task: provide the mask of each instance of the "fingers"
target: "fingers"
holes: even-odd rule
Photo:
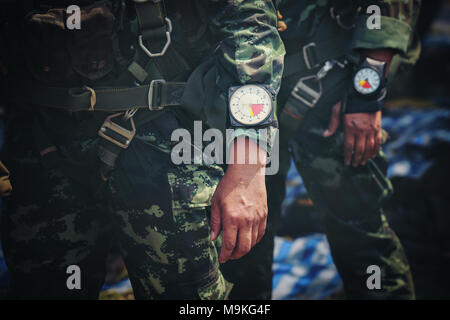
[[[237,226],[233,223],[228,224],[224,225],[222,239],[222,245],[219,258],[220,263],[224,263],[228,260],[229,260],[236,246],[237,234]]]
[[[375,146],[375,139],[374,134],[370,134],[366,136],[365,150],[362,158],[361,165],[365,165],[369,159],[373,157]]]
[[[250,251],[252,247],[252,227],[246,227],[244,228],[240,228],[238,234],[238,242],[233,253],[232,254],[230,258],[233,259],[238,259],[242,257]]]
[[[346,132],[345,136],[344,153],[344,160],[346,165],[349,166],[351,162],[352,158],[355,141],[355,137],[354,134],[351,134]]]
[[[374,113],[360,113],[346,114],[344,117],[344,131],[345,135],[344,144],[344,159],[346,166],[351,164],[355,167],[361,165],[365,165],[369,159],[376,157],[380,151],[382,143],[382,115],[381,111]]]
[[[353,157],[352,165],[355,167],[361,164],[361,161],[363,157],[365,150],[366,140],[366,136],[364,135],[356,135]]]
[[[210,237],[211,241],[215,241],[219,235],[220,233],[221,225],[221,221],[220,206],[218,205],[214,202],[212,202],[211,209],[211,232]]]
[[[374,152],[372,156],[372,158],[376,157],[379,152],[380,152],[382,144],[383,139],[382,136],[382,130],[378,130],[375,136],[375,143]]]
[[[252,229],[252,239],[251,248],[252,248],[257,244],[259,235],[259,223],[254,223]]]
[[[340,114],[341,102],[340,102],[333,106],[329,125],[327,130],[323,133],[323,137],[327,138],[333,135],[336,131],[339,126],[340,120]]]
[[[259,223],[258,236],[256,243],[258,243],[262,238],[264,236],[267,223],[267,218],[265,218]]]

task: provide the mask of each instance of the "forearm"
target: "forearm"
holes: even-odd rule
[[[233,141],[232,151],[230,155],[228,170],[239,170],[246,169],[242,171],[243,175],[243,178],[247,178],[253,176],[258,173],[264,172],[266,161],[267,154],[266,150],[258,146],[257,142],[244,136],[239,136]]]

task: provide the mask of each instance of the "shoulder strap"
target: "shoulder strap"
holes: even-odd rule
[[[139,43],[140,47],[135,60],[129,67],[129,71],[136,77],[139,82],[144,82],[148,75],[146,72],[149,63],[154,63],[162,77],[167,80],[181,80],[181,77],[185,76],[190,69],[189,65],[186,61],[176,50],[171,44],[172,40],[171,36],[172,28],[171,20],[167,17],[164,2],[163,0],[135,0],[134,4],[136,12],[139,30]]]

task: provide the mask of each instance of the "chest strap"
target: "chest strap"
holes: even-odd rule
[[[179,106],[186,86],[186,82],[167,82],[163,80],[153,80],[150,84],[134,87],[96,87],[92,88],[85,86],[81,88],[44,87],[36,85],[29,88],[26,95],[16,95],[19,102],[25,102],[44,107],[62,109],[73,112],[78,111],[124,112],[130,109],[148,109],[151,111],[156,111],[161,110],[167,107]]]

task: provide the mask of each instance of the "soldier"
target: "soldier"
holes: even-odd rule
[[[386,178],[387,160],[382,151],[381,106],[386,94],[387,80],[392,81],[395,71],[418,60],[420,45],[413,31],[421,1],[298,1],[280,0],[277,7],[284,16],[280,22],[281,35],[286,47],[286,56],[282,84],[278,97],[280,130],[280,170],[278,175],[268,177],[269,215],[266,234],[258,245],[244,259],[228,262],[224,267],[224,271],[236,284],[229,298],[270,298],[273,239],[285,190],[285,181],[292,157],[309,193],[322,216],[334,261],[342,278],[347,298],[362,299],[414,299],[413,284],[409,267],[399,240],[389,227],[382,212],[383,203],[392,191],[391,182]],[[371,274],[366,271],[373,265],[379,266],[381,273],[381,288],[373,288],[366,283]]]
[[[243,93],[254,90],[274,100],[280,85],[284,47],[276,29],[276,11],[271,1],[89,1],[2,1],[1,34],[4,65],[3,75],[8,87],[8,122],[6,148],[2,157],[10,172],[14,189],[2,214],[1,233],[4,252],[12,280],[7,297],[18,299],[96,299],[103,283],[106,255],[113,241],[118,243],[129,273],[135,297],[139,299],[225,299],[231,286],[219,271],[219,262],[242,257],[261,239],[265,228],[267,207],[264,174],[266,150],[258,148],[259,163],[230,164],[227,168],[213,164],[174,164],[171,160],[171,133],[178,128],[191,129],[194,120],[204,120],[209,127],[224,130],[228,125],[227,95],[230,87]],[[241,140],[248,150],[261,137],[259,129],[251,131],[241,123],[231,147],[235,149]],[[71,270],[80,270],[81,282],[69,280]],[[221,232],[223,246],[218,255],[220,241]]]

